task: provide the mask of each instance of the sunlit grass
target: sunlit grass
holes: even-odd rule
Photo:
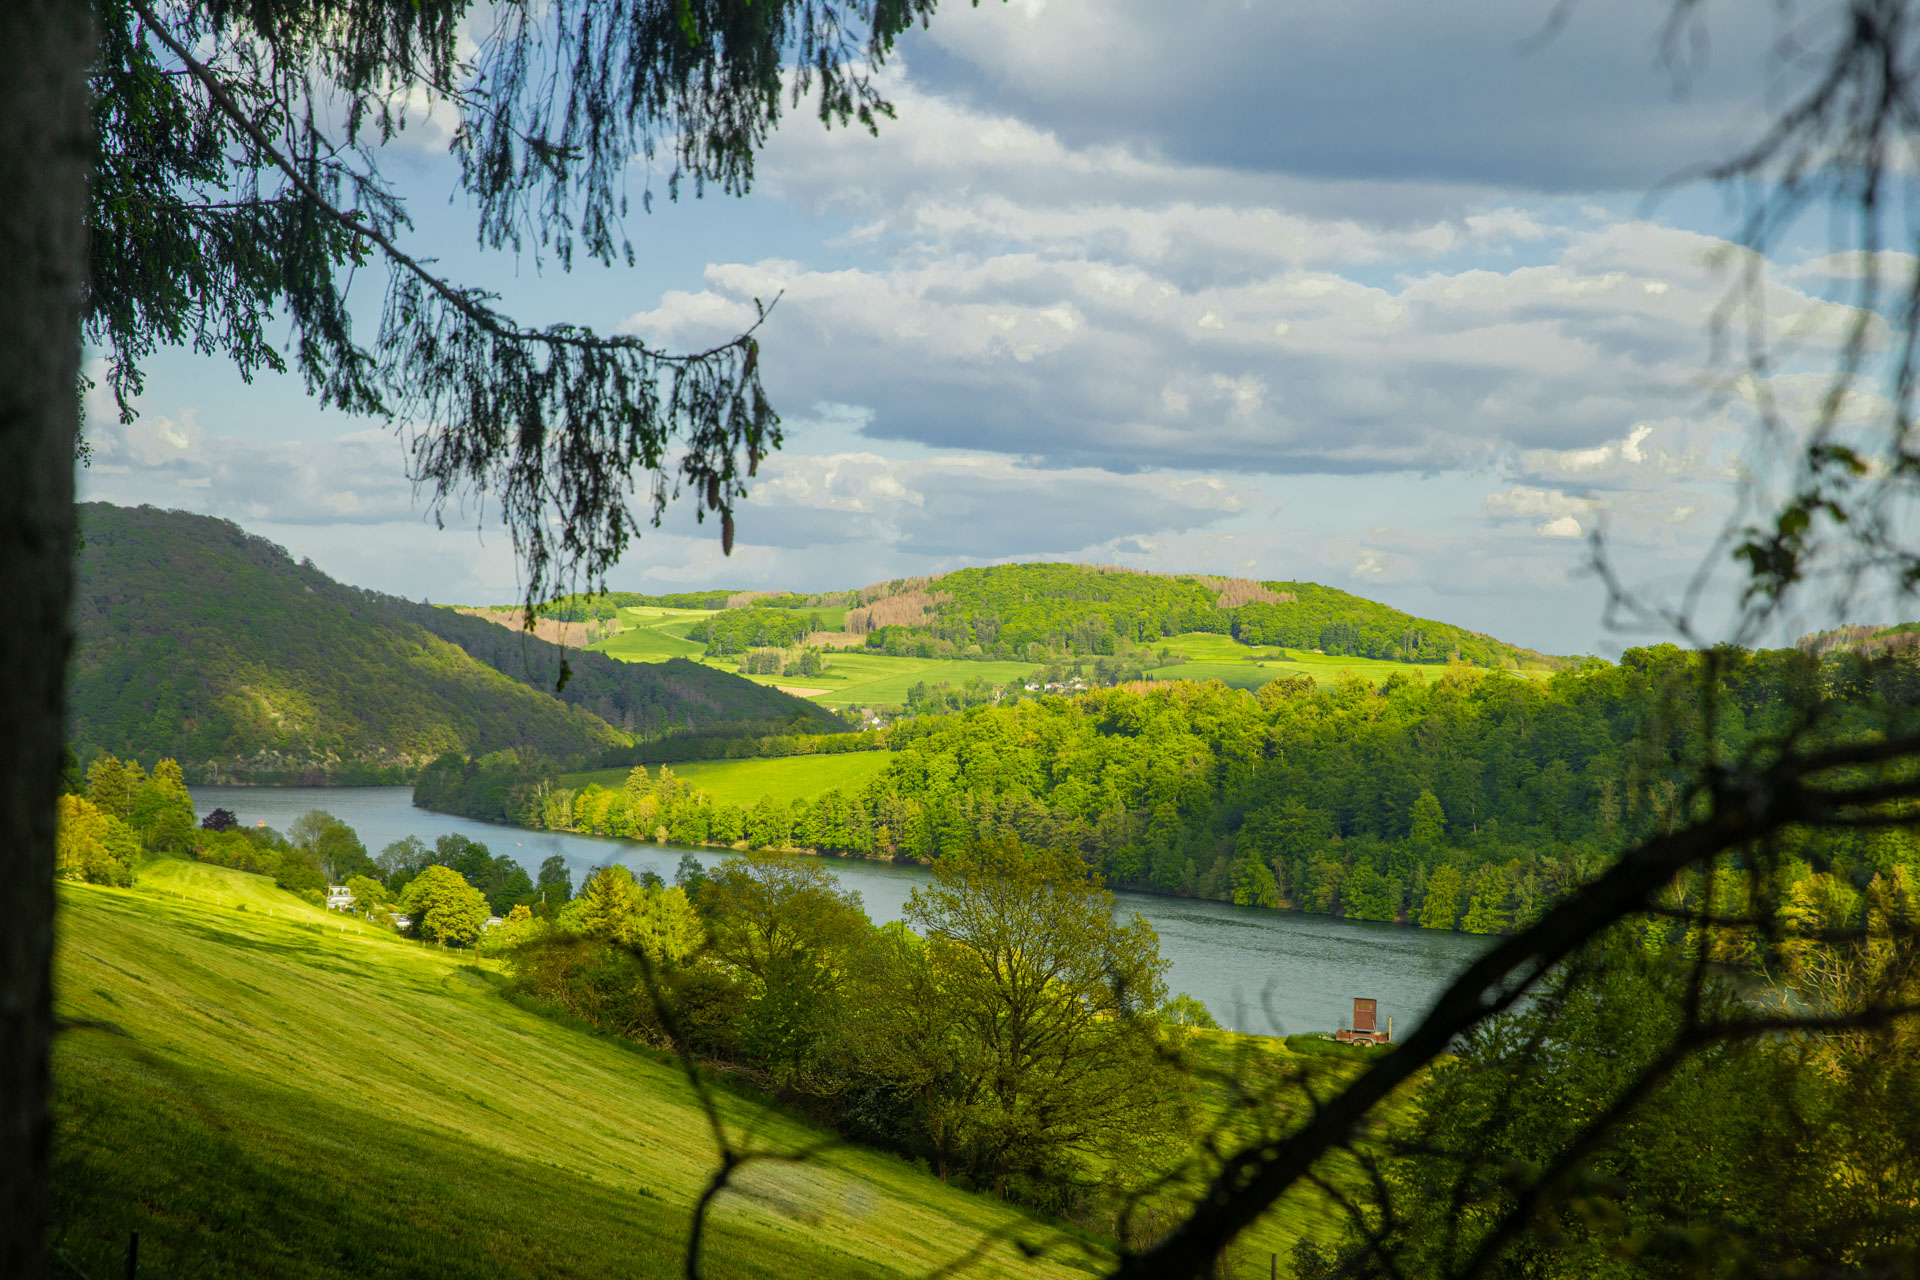
[[[666,765],[679,777],[712,794],[717,802],[751,807],[763,794],[777,803],[789,803],[796,799],[811,800],[829,790],[855,791],[870,777],[884,770],[893,757],[892,751],[872,751],[837,754],[723,761],[692,761]],[[610,789],[622,785],[629,771],[623,768],[564,775],[559,781],[562,786],[580,787],[592,782]]]
[[[678,1275],[689,1208],[713,1165],[713,1149],[694,1095],[677,1071],[633,1047],[556,1023],[509,1002],[488,966],[317,910],[255,876],[163,860],[147,866],[134,890],[62,886],[57,1011],[68,1026],[56,1043],[58,1249],[86,1275],[116,1275],[128,1231],[141,1232],[142,1277],[581,1277]],[[1002,1227],[1043,1235],[1000,1204],[953,1190],[906,1162],[842,1147],[802,1166],[763,1164],[720,1203],[707,1274],[718,1276],[924,1275]],[[726,1122],[772,1150],[791,1151],[822,1141],[824,1132],[723,1093]],[[1051,1274],[999,1245],[986,1251],[982,1274]]]

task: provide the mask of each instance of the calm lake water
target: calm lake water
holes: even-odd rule
[[[1393,1016],[1397,1031],[1409,1030],[1451,978],[1490,943],[1482,937],[1121,892],[1120,910],[1141,914],[1158,931],[1162,952],[1170,960],[1169,989],[1201,999],[1223,1026],[1258,1033],[1325,1031],[1347,1024],[1353,996],[1377,998],[1383,1018]],[[309,788],[289,787],[192,787],[199,814],[219,807],[231,810],[248,826],[261,819],[282,832],[305,811],[322,808],[353,827],[371,852],[410,834],[430,843],[441,834],[457,832],[518,860],[532,875],[546,858],[558,853],[573,871],[575,887],[594,867],[614,863],[671,877],[681,856],[689,852],[704,865],[718,862],[726,853],[493,825],[413,807],[408,787]],[[915,865],[833,858],[825,860],[845,887],[859,892],[869,915],[879,923],[900,919],[908,892],[927,881],[927,871]]]

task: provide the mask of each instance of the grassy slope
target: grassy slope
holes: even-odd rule
[[[915,682],[962,684],[972,678],[1000,684],[1030,674],[1032,664],[1013,662],[981,662],[898,657],[856,651],[827,654],[827,670],[820,676],[746,676],[757,684],[823,690],[806,700],[828,706],[901,704]],[[690,657],[718,670],[735,672],[738,659],[700,659],[704,646],[683,638],[684,631],[709,614],[701,611],[646,607],[620,610],[625,630],[589,648],[628,662],[660,662],[675,657]]]
[[[1209,633],[1187,633],[1168,638],[1163,646],[1188,659],[1185,663],[1153,669],[1151,673],[1158,679],[1219,680],[1233,687],[1252,689],[1277,678],[1308,674],[1323,686],[1331,686],[1340,671],[1351,671],[1377,685],[1396,672],[1411,677],[1416,670],[1430,680],[1445,673],[1444,665],[1417,664],[1271,648],[1251,648],[1237,643],[1230,637]]]
[[[869,751],[834,755],[810,755],[779,758],[684,762],[669,765],[675,775],[712,794],[717,802],[751,807],[763,794],[780,804],[803,798],[809,800],[829,790],[854,791],[891,761],[892,751]],[[562,786],[581,787],[593,782],[610,789],[620,786],[630,770],[610,769],[565,775],[559,780]]]
[[[678,1274],[689,1205],[712,1166],[712,1150],[691,1093],[673,1070],[632,1049],[518,1009],[460,955],[421,947],[305,906],[261,878],[165,860],[146,867],[135,890],[63,885],[58,998],[60,1016],[77,1024],[59,1038],[55,1059],[58,1118],[57,1190],[62,1252],[89,1275],[114,1274],[128,1230],[140,1230],[143,1277],[574,1277]],[[956,1192],[896,1159],[840,1149],[802,1167],[762,1164],[717,1212],[708,1275],[869,1276],[925,1273],[1016,1218],[999,1205]],[[787,1151],[820,1139],[819,1132],[727,1097],[722,1106],[732,1125],[756,1124],[762,1145]],[[986,1274],[1050,1273],[989,1249]]]

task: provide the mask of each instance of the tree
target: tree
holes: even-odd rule
[[[486,899],[457,872],[445,866],[434,865],[426,868],[401,891],[399,907],[411,920],[410,929],[415,935],[442,945],[465,945],[477,939],[486,927],[488,912]]]
[[[1459,900],[1464,883],[1459,869],[1450,863],[1443,863],[1428,876],[1426,894],[1421,907],[1418,922],[1422,928],[1453,929],[1459,917]]]
[[[572,920],[590,937],[642,950],[656,963],[677,963],[690,955],[701,945],[703,934],[701,920],[683,891],[658,884],[641,885],[626,866],[614,865],[596,869],[583,883],[581,893],[562,920]]]
[[[238,825],[238,819],[231,810],[217,807],[210,811],[201,822],[201,829],[209,832],[220,833],[235,829]]]
[[[850,962],[868,926],[857,892],[843,891],[817,860],[770,854],[748,854],[725,859],[699,890],[698,906],[707,923],[708,953],[740,974],[749,989],[742,1041],[772,1071],[780,1085],[791,1086],[799,1081],[836,1020]]]
[[[1438,799],[1430,788],[1423,788],[1411,810],[1409,840],[1421,853],[1429,853],[1438,848],[1444,839],[1445,823],[1445,814]]]
[[[1232,864],[1232,899],[1235,904],[1275,908],[1281,905],[1278,885],[1272,871],[1258,855],[1249,850],[1240,855]]]
[[[288,829],[288,839],[294,847],[319,867],[331,883],[343,883],[349,876],[370,874],[378,869],[355,831],[342,820],[321,810],[312,810],[298,816]]]
[[[58,803],[60,824],[56,847],[56,875],[59,879],[121,886],[132,885],[141,845],[135,832],[119,818],[79,796],[62,795]]]
[[[352,896],[352,907],[355,912],[371,919],[384,918],[384,912],[392,905],[394,899],[392,893],[382,881],[365,875],[354,875],[347,878],[344,886]]]
[[[194,830],[193,803],[178,762],[169,758],[158,762],[152,775],[133,787],[127,818],[130,824],[139,833],[142,843],[151,850],[175,854],[184,852]]]
[[[124,763],[110,754],[103,754],[92,762],[87,771],[87,797],[97,808],[125,821],[131,816],[134,795],[145,776],[137,762]]]
[[[1093,1158],[1125,1172],[1170,1131],[1168,1064],[1159,1012],[1166,1002],[1163,961],[1152,928],[1137,916],[1122,924],[1114,918],[1114,899],[1075,855],[993,841],[933,864],[933,884],[910,893],[904,915],[925,934],[930,962],[956,1029],[955,1095],[946,1102],[951,1119],[948,1154],[960,1157],[1003,1195],[1015,1176],[1055,1183],[1070,1180],[1074,1165]]]
[[[572,899],[572,886],[571,875],[561,855],[551,855],[542,862],[535,885],[541,900],[555,910]]]

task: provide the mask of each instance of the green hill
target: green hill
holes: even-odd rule
[[[146,866],[134,890],[62,885],[57,1011],[67,1029],[56,1042],[56,1249],[81,1275],[117,1275],[129,1231],[141,1233],[141,1276],[498,1280],[679,1275],[690,1208],[714,1166],[709,1127],[681,1074],[634,1047],[527,1012],[501,995],[487,966],[306,905],[263,878],[170,859]],[[900,1159],[834,1145],[804,1164],[756,1163],[716,1205],[705,1276],[925,1276],[981,1247],[966,1275],[1054,1277],[1063,1267],[1022,1258],[1013,1242],[1059,1239],[996,1201],[961,1193]],[[766,1153],[793,1153],[829,1135],[724,1092],[720,1112],[734,1139]]]
[[[591,760],[641,734],[733,724],[832,731],[842,726],[830,714],[773,690],[689,661],[640,666],[558,647],[458,613],[346,586],[227,521],[145,507],[136,510],[95,503],[81,508],[86,547],[79,564],[75,617],[79,643],[71,679],[71,741],[83,759],[99,751],[146,759],[171,754],[197,779],[398,780],[443,751],[513,751],[557,761]],[[553,693],[564,658],[572,674],[558,698]]]
[[[938,578],[906,578],[826,595],[694,593],[680,597],[568,597],[550,606],[554,618],[617,618],[625,629],[592,646],[629,662],[658,662],[667,656],[701,656],[722,662],[765,648],[799,654],[806,645],[850,646],[894,659],[1023,661],[1030,666],[1089,658],[1130,658],[1141,671],[1167,667],[1167,660],[1232,664],[1236,683],[1260,684],[1258,672],[1237,670],[1249,662],[1309,662],[1325,657],[1442,666],[1450,661],[1523,672],[1566,670],[1579,662],[1531,650],[1309,581],[1257,581],[1192,574],[1149,574],[1105,566],[1045,563],[965,568]],[[813,683],[789,666],[781,668],[790,683]],[[760,663],[742,667],[760,675]]]

